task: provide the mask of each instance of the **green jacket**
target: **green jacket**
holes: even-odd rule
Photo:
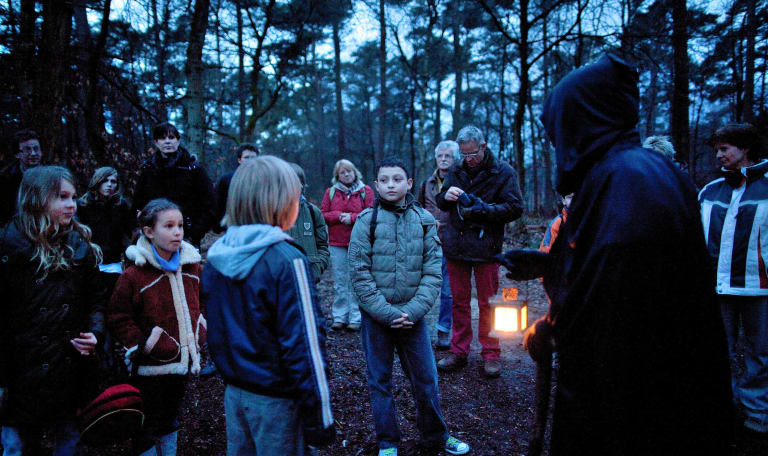
[[[360,213],[352,231],[348,253],[350,277],[354,291],[359,299],[361,308],[379,323],[388,325],[404,313],[409,314],[409,320],[416,322],[428,312],[439,296],[442,279],[441,274],[442,252],[441,244],[437,235],[435,219],[431,214],[414,203],[413,197],[408,194],[404,206],[398,208],[380,200],[375,230],[375,240],[371,246],[370,229],[373,209],[369,208]]]
[[[298,216],[293,226],[286,233],[293,238],[294,241],[303,248],[311,265],[315,281],[319,280],[322,274],[328,266],[330,261],[330,253],[328,245],[328,229],[321,212],[319,208],[302,197],[300,203]]]

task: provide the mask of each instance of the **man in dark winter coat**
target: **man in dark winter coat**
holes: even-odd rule
[[[0,199],[0,225],[3,225],[9,221],[16,211],[17,196],[23,175],[26,170],[37,166],[41,164],[42,152],[37,133],[31,130],[21,130],[16,133],[15,138],[18,149],[18,153],[14,156],[18,159],[9,163],[0,171],[0,194],[3,195]]]
[[[712,267],[706,250],[694,185],[669,159],[642,148],[635,127],[638,121],[638,73],[617,56],[606,55],[593,64],[573,71],[556,86],[544,105],[542,120],[557,154],[557,191],[562,194],[575,193],[567,219],[549,254],[535,251],[512,251],[505,253],[505,263],[514,279],[529,279],[543,274],[545,287],[551,299],[550,313],[529,332],[527,344],[532,357],[538,359],[553,345],[560,354],[551,448],[551,455],[729,455],[732,409],[727,347],[715,293]]]
[[[180,146],[180,135],[175,126],[169,123],[162,123],[154,127],[153,134],[156,150],[155,154],[142,165],[133,199],[133,210],[139,212],[150,200],[158,198],[167,198],[181,207],[184,220],[184,237],[197,247],[208,230],[213,226],[215,214],[215,203],[212,184],[205,170],[187,150]]]
[[[225,229],[221,222],[226,212],[226,207],[227,199],[230,183],[235,171],[222,175],[216,185],[217,212],[212,229],[218,233],[223,232]],[[259,156],[259,150],[255,145],[248,143],[242,143],[236,150],[238,167],[241,164]]]
[[[498,266],[493,257],[501,252],[505,225],[521,216],[523,208],[516,172],[510,165],[497,159],[486,146],[483,135],[479,128],[469,125],[459,131],[457,141],[463,161],[451,169],[436,199],[439,209],[450,212],[449,221],[442,238],[453,299],[452,315],[453,319],[450,354],[438,362],[438,368],[447,371],[458,369],[466,365],[472,339],[471,312],[470,306],[472,275],[474,271],[479,313],[478,338],[482,346],[481,355],[484,361],[484,374],[489,377],[498,377],[500,373],[500,350],[499,339],[488,337],[491,323],[491,310],[488,299],[498,291]]]

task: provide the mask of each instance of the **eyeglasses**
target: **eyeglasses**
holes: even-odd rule
[[[35,145],[36,146],[30,146],[20,147],[20,152],[30,153],[31,152],[38,152],[41,150],[39,146]]]
[[[472,153],[464,154],[466,153],[461,153],[461,155],[463,158],[467,158],[476,157],[480,154],[480,150],[478,149],[476,149],[476,151]]]

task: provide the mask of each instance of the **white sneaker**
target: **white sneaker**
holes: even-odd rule
[[[397,448],[382,448],[384,449],[380,449],[378,455],[381,456],[397,456]]]
[[[453,455],[462,455],[467,454],[470,450],[469,445],[450,435],[445,442],[445,451]]]

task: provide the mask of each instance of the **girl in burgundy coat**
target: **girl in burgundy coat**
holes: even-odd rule
[[[346,324],[348,330],[356,331],[360,329],[361,318],[357,296],[351,291],[347,259],[347,251],[353,226],[359,213],[373,205],[374,197],[373,189],[362,182],[362,175],[350,160],[341,159],[335,164],[331,187],[327,189],[322,200],[321,211],[329,229],[329,241],[331,257],[331,267],[333,272],[335,297],[331,308],[333,321],[331,328],[335,330],[342,330]]]
[[[126,358],[137,367],[133,382],[144,396],[146,416],[143,434],[133,439],[135,454],[176,455],[177,427],[176,419],[187,381],[187,373],[200,374],[200,347],[205,342],[206,322],[202,315],[199,297],[201,265],[201,257],[193,246],[182,240],[184,235],[184,220],[179,207],[165,198],[149,201],[138,217],[143,234],[136,245],[127,248],[126,257],[135,263],[127,268],[118,281],[108,307],[107,317],[109,328],[126,349]]]

